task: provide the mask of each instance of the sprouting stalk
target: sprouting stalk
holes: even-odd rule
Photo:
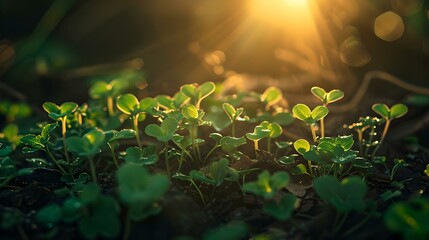
[[[138,114],[132,117],[133,121],[133,126],[136,133],[136,137],[137,143],[140,149],[142,148],[142,146],[140,138],[139,130],[138,125]]]
[[[340,220],[335,222],[335,226],[333,230],[333,233],[336,234],[343,226],[347,218],[349,213],[347,212],[345,213],[341,216]]]
[[[308,163],[309,171],[311,176],[314,177],[313,169],[312,168],[312,164],[310,160],[308,160],[307,163]]]
[[[206,205],[206,203],[204,199],[203,195],[199,188],[195,183],[192,178],[191,180],[190,178],[190,181],[192,184],[196,189],[204,205]]]
[[[92,178],[95,183],[97,183],[96,173],[94,163],[94,161],[92,157],[89,158],[89,159],[91,174]]]
[[[324,118],[321,118],[320,121],[320,130],[321,138],[324,138],[325,136],[325,131],[324,122]]]
[[[118,170],[119,168],[119,166],[116,156],[114,149],[114,147],[109,143],[106,144],[109,146],[109,147],[112,157],[114,163],[117,168]]]
[[[314,143],[315,142],[317,141],[316,130],[314,125],[312,124],[311,123],[310,127],[313,139]]]
[[[368,156],[369,150],[373,140],[375,133],[376,135],[375,131],[376,127],[374,125],[373,127],[372,125],[371,130],[369,134],[369,137],[368,142],[364,145],[366,145],[365,153],[364,155],[365,157]]]
[[[66,139],[67,123],[67,116],[63,116],[65,117],[61,118],[62,132],[63,147],[65,156],[67,162],[70,163],[70,159],[66,148]]]
[[[58,168],[63,174],[66,174],[66,172],[58,162],[51,152],[50,151],[48,146],[46,144],[45,148],[46,152],[51,159]]]
[[[386,120],[385,126],[381,137],[380,140],[380,142],[378,143],[371,156],[371,158],[374,158],[375,155],[378,150],[383,142],[387,134],[390,124],[391,121],[390,120]]]
[[[205,163],[210,155],[215,151],[213,150],[215,150],[219,147],[221,146],[219,145],[215,145],[206,155],[206,156],[203,161],[203,165],[205,165]]]
[[[235,132],[235,121],[232,121],[231,126],[231,134],[233,138],[234,136],[234,139],[236,135]]]
[[[182,166],[184,159],[185,150],[183,148],[180,155],[178,170],[177,169],[177,173],[180,173],[181,171]]]
[[[163,142],[165,143],[164,152],[164,156],[166,167],[167,175],[170,177],[171,176],[170,171],[169,159],[168,154],[168,141]]]
[[[107,108],[109,116],[114,116],[113,100],[114,99],[110,96],[108,96],[107,99]]]
[[[271,139],[273,138],[269,137],[267,139],[267,150],[270,154],[271,152]]]
[[[362,144],[363,136],[363,131],[361,129],[357,129],[359,130],[356,130],[358,135],[358,140],[359,150],[360,154],[363,154],[363,148]]]

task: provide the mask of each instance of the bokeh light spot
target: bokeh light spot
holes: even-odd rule
[[[390,42],[398,39],[403,35],[405,27],[402,18],[397,14],[391,11],[389,11],[380,15],[375,19],[374,30],[376,36],[383,40]]]
[[[341,44],[340,51],[340,59],[346,64],[355,67],[359,67],[363,66],[368,63],[371,59],[371,56],[367,50],[366,46],[357,38],[353,36],[347,39]]]

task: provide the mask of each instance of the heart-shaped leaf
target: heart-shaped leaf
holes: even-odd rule
[[[303,121],[307,120],[310,116],[311,118],[311,113],[312,113],[310,109],[307,105],[303,104],[298,104],[293,107],[292,111],[295,117]]]
[[[275,87],[268,87],[261,96],[260,100],[264,103],[266,104],[266,108],[267,110],[272,106],[277,103],[281,100],[283,96],[282,92],[279,88]]]
[[[365,182],[359,177],[354,176],[346,178],[339,182],[338,179],[332,176],[322,176],[315,179],[313,185],[314,189],[321,199],[334,207],[337,211],[342,212],[348,212],[354,210],[361,211],[365,209],[366,205],[365,198],[367,191],[367,186]]]
[[[205,98],[207,97],[214,92],[216,87],[214,83],[212,82],[207,82],[203,84],[199,87],[199,98],[200,100]]]
[[[316,109],[315,107],[311,113],[311,116],[314,121],[317,121],[325,117],[329,112],[329,111],[326,107],[322,106],[317,106]]]
[[[194,119],[198,119],[199,116],[197,108],[194,105],[190,104],[182,108],[182,113],[185,118],[189,120]]]
[[[390,110],[390,118],[392,119],[401,117],[405,115],[408,111],[408,107],[406,105],[402,104],[396,104],[392,106]]]
[[[139,104],[139,102],[137,98],[132,94],[123,94],[125,95],[118,96],[116,100],[116,104],[119,110],[126,114],[130,115],[133,114],[133,113],[135,109]]]
[[[389,107],[385,104],[374,104],[372,107],[373,111],[374,111],[378,114],[384,118],[389,119],[389,115],[390,111]]]
[[[158,157],[156,149],[156,145],[150,145],[142,149],[138,147],[130,147],[126,149],[125,161],[129,163],[131,163],[141,165],[152,165],[154,164],[158,161]]]
[[[333,90],[331,90],[328,94],[327,92],[326,100],[326,104],[335,102],[343,98],[344,96],[344,92],[340,91],[342,90],[335,89]]]
[[[323,102],[325,102],[326,95],[327,95],[326,91],[322,88],[315,86],[316,87],[312,87],[311,90],[312,94],[318,98]]]
[[[295,141],[293,145],[294,145],[295,150],[302,155],[309,151],[310,149],[310,145],[308,141],[304,139],[300,139],[296,141]]]

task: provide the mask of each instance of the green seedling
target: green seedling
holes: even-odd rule
[[[408,109],[406,105],[402,104],[397,104],[393,105],[390,109],[387,105],[383,104],[374,104],[372,107],[373,111],[380,115],[385,121],[385,126],[378,145],[376,147],[372,153],[371,158],[375,158],[374,157],[380,146],[383,142],[387,134],[390,124],[393,119],[399,118],[405,115],[408,111]]]
[[[51,123],[53,124],[48,124],[43,127],[40,135],[29,134],[24,136],[20,139],[21,143],[24,145],[23,150],[22,148],[23,153],[30,153],[38,151],[43,151],[47,153],[49,157],[57,167],[63,174],[66,174],[66,171],[64,169],[59,163],[50,150],[49,145],[49,141],[51,137],[50,134],[53,131],[58,127],[58,123]]]
[[[82,236],[87,239],[96,239],[97,237],[108,238],[117,238],[120,232],[120,224],[119,217],[120,207],[116,200],[112,197],[101,194],[101,188],[93,182],[84,186],[78,198],[72,197],[65,200],[62,205],[52,204],[46,206],[38,211],[36,215],[36,221],[44,225],[51,226],[62,221],[68,223],[73,222],[77,222],[79,231]]]
[[[264,203],[262,210],[266,213],[278,220],[280,221],[284,221],[289,219],[292,215],[293,211],[296,208],[297,198],[292,194],[289,193],[284,195],[278,200],[274,199]]]
[[[383,120],[376,117],[372,117],[366,116],[368,117],[361,117],[357,123],[354,123],[348,126],[348,128],[356,131],[357,133],[359,147],[360,155],[363,157],[367,157],[370,149],[375,146],[377,146],[379,142],[374,140],[374,138],[377,134],[376,129],[378,125],[383,122]],[[370,129],[370,132],[368,134],[368,140],[364,139],[364,134],[367,129]]]
[[[127,220],[124,232],[124,239],[128,239],[130,221],[140,221],[152,215],[157,214],[161,211],[161,207],[157,203],[162,197],[169,187],[170,183],[167,176],[161,175],[151,175],[144,167],[131,164],[124,164],[119,170],[117,174],[118,188],[118,194],[121,201],[127,208]]]
[[[272,175],[266,170],[258,175],[258,180],[255,182],[248,182],[243,185],[243,191],[246,192],[252,193],[265,199],[272,199],[277,193],[279,191],[285,187],[289,182],[289,175],[285,172],[277,172]]]
[[[322,176],[315,179],[313,185],[314,189],[320,198],[327,203],[333,207],[339,212],[343,213],[353,211],[363,211],[366,206],[365,196],[366,197],[368,187],[365,182],[359,177],[354,176],[343,179],[341,182],[335,177],[331,176]]]
[[[266,121],[264,121],[254,128],[254,129],[253,133],[247,133],[246,136],[248,139],[254,141],[254,147],[256,152],[259,148],[258,142],[263,138],[267,137],[267,151],[270,152],[271,150],[271,140],[272,138],[276,138],[280,136],[282,132],[282,129],[280,125],[276,123],[270,123]]]
[[[244,108],[234,108],[231,104],[227,103],[223,103],[222,107],[227,116],[230,121],[231,125],[231,133],[232,137],[235,137],[235,122],[238,121],[246,121],[250,119],[247,116],[243,117],[240,116],[244,113]]]
[[[421,197],[411,199],[409,202],[399,202],[395,203],[388,208],[384,216],[384,223],[387,228],[392,231],[398,233],[402,235],[403,239],[412,240],[419,240],[428,239],[429,235],[429,224],[428,226],[427,221],[429,214],[429,199]]]
[[[85,157],[89,159],[91,174],[93,181],[97,182],[96,172],[93,157],[100,152],[100,148],[104,142],[105,138],[104,133],[100,130],[96,129],[92,130],[81,137],[73,136],[66,139],[68,150],[76,155],[80,157]]]
[[[321,139],[317,146],[311,146],[309,142],[304,139],[300,139],[294,142],[294,146],[295,150],[305,158],[308,162],[310,173],[310,175],[314,176],[313,170],[313,166],[311,162],[315,162],[319,164],[319,168],[320,172],[324,175],[329,173],[333,166],[329,167],[329,171],[326,173],[327,165],[333,163],[335,176],[339,171],[338,166],[342,167],[345,164],[353,161],[356,159],[358,152],[350,149],[353,145],[354,141],[352,135],[347,136],[339,136],[335,138],[327,137]]]
[[[276,87],[268,87],[261,96],[260,98],[261,102],[265,104],[265,110],[269,112],[270,108],[282,100],[283,96],[283,95],[280,89]]]
[[[20,143],[20,139],[21,137],[19,134],[19,130],[17,125],[15,124],[7,124],[3,129],[2,133],[0,133],[0,139],[6,139],[11,145],[13,150],[14,149],[15,149],[18,144]]]
[[[158,160],[158,155],[156,145],[150,145],[142,149],[138,147],[130,147],[126,149],[125,161],[128,163],[131,163],[139,165],[151,165],[155,164]]]
[[[181,108],[187,104],[191,98],[181,92],[178,92],[172,97],[165,95],[160,95],[156,97],[156,99],[159,104],[161,108],[163,108],[169,112],[171,112],[173,110],[177,110]]]
[[[317,87],[312,87],[311,90],[312,94],[322,101],[324,107],[327,107],[328,104],[335,102],[343,98],[345,93],[340,90],[336,89],[326,92],[323,88]],[[324,122],[324,118],[320,118],[320,128],[321,138],[324,138],[325,136]]]
[[[169,118],[164,119],[160,126],[153,124],[148,125],[145,129],[145,133],[150,136],[155,137],[158,141],[163,142],[164,142],[164,160],[166,164],[166,167],[167,173],[170,177],[170,168],[168,156],[168,150],[169,146],[168,143],[172,138],[178,127],[178,121],[173,118],[167,117]]]
[[[367,205],[366,202],[366,196],[368,189],[366,182],[358,176],[352,176],[344,179],[340,182],[336,177],[330,176],[322,176],[315,179],[313,183],[313,187],[315,191],[321,199],[336,209],[338,213],[334,225],[333,231],[335,235],[342,227],[351,211],[364,211]]]
[[[73,114],[78,108],[78,104],[71,102],[66,102],[62,104],[59,106],[54,103],[50,102],[45,102],[43,105],[43,109],[47,112],[49,117],[54,120],[57,121],[61,122],[61,129],[63,144],[64,151],[65,157],[68,163],[70,163],[70,159],[67,152],[66,140],[67,126],[67,118],[71,116],[73,116]]]
[[[225,158],[223,158],[218,161],[213,162],[210,166],[209,175],[210,176],[206,176],[202,171],[192,170],[189,174],[192,179],[195,179],[200,181],[217,187],[221,185],[225,180],[230,181],[237,181],[238,179],[238,172],[234,169],[230,167],[228,167],[229,161]]]
[[[200,109],[200,105],[202,100],[206,98],[214,92],[216,87],[214,83],[212,82],[207,82],[200,85],[196,84],[197,83],[183,85],[180,89],[181,92],[185,95],[190,98],[192,104],[198,109]]]
[[[124,129],[119,131],[114,130],[106,131],[105,134],[105,140],[107,140],[107,144],[110,150],[112,157],[113,160],[116,167],[119,168],[119,164],[116,157],[115,150],[116,145],[119,140],[132,138],[135,137],[136,133],[134,130],[128,129]]]
[[[198,128],[196,127],[203,125],[208,125],[211,123],[203,121],[202,119],[204,115],[204,111],[200,110],[195,106],[191,104],[188,105],[184,106],[181,111],[183,116],[186,120],[183,125],[186,129],[188,129],[191,140],[192,145],[192,149],[194,156],[194,158],[199,160],[200,162],[201,160],[201,156],[199,146],[197,143],[198,135]]]
[[[94,83],[90,89],[89,90],[89,95],[94,99],[105,99],[106,103],[107,109],[109,116],[114,116],[115,112],[113,107],[114,105],[113,100],[118,96],[119,96],[126,86],[122,81],[116,80],[112,80],[112,81],[108,83],[101,81]]]
[[[221,148],[223,152],[227,153],[227,157],[228,156],[235,158],[236,158],[242,155],[241,153],[237,151],[237,147],[246,144],[246,139],[243,137],[238,138],[227,136],[222,136],[221,134],[217,133],[212,133],[208,136],[211,138],[216,142],[215,146],[207,153],[203,162],[204,164],[209,157],[216,149],[220,147]]]
[[[6,120],[6,122],[10,123],[14,122],[18,119],[21,119],[26,118],[30,116],[32,112],[31,109],[29,105],[25,103],[13,103],[9,101],[1,101],[0,104],[0,115],[4,115]]]
[[[128,115],[132,118],[133,122],[134,129],[136,133],[136,139],[139,147],[141,148],[142,146],[139,133],[138,122],[144,120],[147,113],[153,113],[154,109],[158,104],[155,99],[149,97],[145,98],[139,102],[135,96],[131,94],[126,94],[119,96],[116,100],[116,104],[119,110]]]
[[[318,106],[311,110],[310,109],[307,105],[303,104],[298,104],[293,107],[292,111],[295,117],[309,125],[312,134],[313,140],[315,143],[317,141],[316,130],[315,125],[317,121],[319,121],[325,117],[329,112],[328,108],[324,106]]]

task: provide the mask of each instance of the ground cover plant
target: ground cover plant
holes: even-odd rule
[[[423,163],[425,168],[417,173],[419,178],[405,178],[407,172],[414,171],[413,155],[391,158],[383,149],[393,121],[407,115],[408,107],[400,102],[390,106],[380,103],[372,105],[373,115],[359,118],[356,122],[327,131],[326,119],[330,117],[330,108],[345,96],[338,88],[328,91],[319,87],[308,89],[321,104],[316,106],[299,103],[290,108],[281,104],[287,98],[278,87],[270,87],[261,92],[221,93],[222,83],[185,84],[171,97],[166,95],[148,96],[140,99],[116,81],[96,82],[89,90],[90,101],[84,104],[47,102],[42,105],[47,117],[28,129],[20,129],[15,120],[32,115],[25,104],[17,103],[17,110],[2,113],[6,123],[0,136],[0,226],[2,239],[217,239],[346,239],[381,238],[427,239],[429,235],[427,220],[429,216],[429,198],[420,180],[427,179],[429,163]],[[418,191],[410,191],[417,183]]]

